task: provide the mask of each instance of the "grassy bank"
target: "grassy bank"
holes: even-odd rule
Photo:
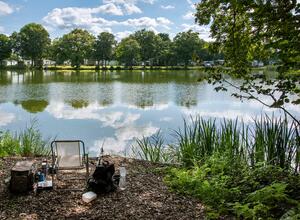
[[[111,71],[132,70],[138,70],[142,71],[147,70],[203,70],[207,69],[206,67],[202,66],[151,66],[131,66],[133,67],[125,66],[108,66],[104,67],[100,66],[99,67],[91,65],[83,65],[78,68],[66,65],[58,65],[54,66],[51,66],[43,67],[44,70],[63,71],[69,70],[76,71],[107,71],[107,70]],[[0,66],[0,69],[5,70],[21,70],[32,69],[31,67],[25,66]],[[276,71],[277,66],[265,66],[263,67],[256,67],[250,68],[254,71],[260,71],[265,70],[272,71]],[[219,66],[214,66],[216,67],[208,68],[209,69],[217,69],[221,68],[228,69],[227,67]]]
[[[234,216],[241,219],[296,219],[300,217],[300,180],[299,175],[300,149],[300,141],[299,130],[294,123],[290,123],[285,119],[269,118],[267,116],[253,121],[250,126],[236,121],[227,121],[207,120],[196,118],[185,122],[182,130],[174,131],[175,143],[171,146],[165,146],[162,134],[140,140],[134,148],[140,157],[144,159],[167,162],[175,159],[182,166],[165,170],[165,181],[171,190],[181,194],[193,196],[205,203],[207,216],[212,219],[222,216]]]
[[[88,70],[92,71],[96,71],[100,70],[105,71],[110,70],[110,71],[131,70],[181,70],[202,70],[206,68],[202,66],[186,66],[188,67],[182,66],[131,66],[133,67],[125,66],[103,66],[96,67],[98,66],[83,65],[78,68],[66,65],[58,65],[56,66],[51,66],[43,67],[44,70],[65,71],[63,70],[81,71]],[[27,66],[9,66],[3,67],[5,66],[0,66],[0,69],[5,70],[16,70],[35,69]]]

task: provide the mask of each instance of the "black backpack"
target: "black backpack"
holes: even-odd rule
[[[114,164],[107,161],[104,161],[97,165],[95,170],[92,176],[88,180],[87,187],[89,191],[92,191],[98,194],[103,193],[107,193],[113,191],[117,189],[118,181],[118,179],[116,175],[114,177],[115,169]]]

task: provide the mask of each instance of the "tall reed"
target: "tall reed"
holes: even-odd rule
[[[299,134],[296,122],[289,123],[287,118],[275,118],[274,116],[270,117],[266,115],[259,120],[257,119],[254,120],[255,125],[252,133],[254,142],[252,150],[254,151],[252,155],[255,157],[251,159],[256,163],[263,162],[269,164],[279,166],[282,168],[288,168],[292,167],[292,166],[296,168],[299,163],[299,159],[297,159],[297,154],[299,154]]]
[[[2,132],[0,132],[0,157],[6,156],[10,156],[18,155],[20,152],[20,146],[19,139],[17,135],[12,135],[10,132],[6,131]]]
[[[196,162],[200,161],[204,161],[207,157],[211,156],[214,151],[218,148],[218,135],[215,120],[205,120],[199,117],[194,118],[196,119],[190,118],[191,122],[189,124],[185,118],[183,128],[178,130],[179,131],[174,131],[176,140],[175,144],[175,148],[177,151],[178,160],[182,162],[185,166],[192,166]]]
[[[139,152],[140,158],[156,162],[160,161],[166,149],[176,149],[177,160],[188,168],[196,164],[202,164],[215,153],[222,155],[227,158],[229,163],[243,163],[253,167],[259,164],[272,165],[278,166],[285,169],[295,169],[295,172],[299,172],[299,164],[300,158],[299,145],[300,141],[299,130],[296,123],[287,121],[287,118],[278,118],[271,116],[264,115],[259,119],[253,119],[253,123],[247,124],[242,121],[234,120],[225,120],[218,121],[215,119],[204,119],[200,117],[190,118],[190,121],[183,119],[183,128],[174,131],[175,143],[171,146],[164,143],[161,134],[148,138],[143,137],[141,140],[137,140],[137,145],[136,152]]]
[[[171,152],[169,148],[167,149],[165,148],[164,139],[162,135],[160,129],[157,133],[150,137],[144,137],[144,136],[140,139],[136,139],[136,146],[132,146],[132,150],[135,156],[136,157],[153,162],[170,162],[172,158],[171,157]]]
[[[41,132],[37,129],[36,124],[37,124],[36,120],[33,120],[28,127],[19,133],[16,132],[14,133],[8,131],[0,132],[0,157],[7,156],[13,156],[17,155],[24,156],[38,156],[47,155],[49,152],[49,147],[48,145],[49,141],[43,139]]]
[[[30,125],[20,133],[19,138],[19,139],[21,146],[20,150],[21,150],[20,154],[24,156],[38,156],[47,155],[49,152],[49,147],[48,145],[49,141],[44,140],[41,133],[36,127],[36,121],[32,121]]]

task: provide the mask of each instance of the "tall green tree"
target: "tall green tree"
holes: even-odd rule
[[[9,37],[5,36],[7,35],[1,34],[0,35],[0,66],[2,62],[2,61],[10,57],[12,51],[11,47],[11,43]]]
[[[201,25],[207,25],[211,23],[211,28],[210,30],[212,37],[216,39],[215,44],[224,54],[227,65],[232,68],[227,72],[243,77],[244,81],[240,86],[234,85],[223,77],[223,82],[237,89],[239,92],[232,94],[238,98],[242,98],[253,99],[268,107],[281,109],[293,119],[298,124],[300,130],[300,121],[285,108],[285,103],[291,102],[295,104],[300,104],[300,92],[298,88],[297,79],[289,77],[286,73],[299,68],[300,58],[300,4],[295,0],[229,0],[225,1],[221,0],[202,0],[197,6],[196,21]],[[258,80],[256,76],[249,74],[249,61],[254,58],[265,59],[273,58],[278,58],[280,63],[278,70],[280,73],[278,79],[267,79],[265,78]],[[216,74],[216,81],[221,82],[222,74]],[[216,89],[227,90],[222,85]],[[293,97],[288,95],[293,93]]]
[[[104,63],[105,67],[106,65],[106,61],[110,60],[112,58],[114,46],[116,45],[116,41],[114,35],[110,33],[106,32],[103,32],[99,34],[96,39],[93,47],[94,51],[94,57],[97,61],[97,62],[99,66],[99,62],[102,61],[102,67]]]
[[[237,73],[245,73],[249,65],[247,59],[251,41],[250,35],[251,37],[250,12],[249,7],[252,0],[229,0],[225,1],[221,0],[204,0],[197,4],[196,21],[201,25],[207,25],[211,24],[211,30],[210,28],[211,35],[216,41],[216,46],[218,46],[219,51],[224,53],[226,64],[232,68]]]
[[[118,60],[119,61],[125,63],[126,66],[128,66],[132,67],[134,63],[140,59],[140,49],[141,49],[139,44],[136,40],[131,37],[129,37],[122,39],[122,40],[119,44],[116,49],[116,56]]]
[[[160,33],[158,34],[159,40],[159,49],[157,53],[158,55],[158,64],[161,65],[167,66],[172,64],[173,62],[174,64],[174,52],[172,49],[172,47],[173,45],[168,33]]]
[[[141,59],[145,64],[147,62],[145,61],[150,61],[151,65],[152,65],[154,59],[157,57],[159,49],[158,47],[160,46],[159,42],[160,38],[152,31],[148,31],[148,30],[143,29],[141,30],[136,32],[131,36],[139,43],[140,47],[140,51]]]
[[[17,42],[15,42],[15,45],[17,45],[17,49],[20,53],[23,59],[30,59],[32,63],[32,66],[40,67],[42,64],[42,59],[45,55],[47,49],[50,43],[49,33],[47,31],[42,25],[34,23],[30,23],[22,27],[20,31],[16,37]]]
[[[204,43],[199,37],[198,33],[188,30],[190,31],[178,33],[175,37],[174,40],[174,49],[176,57],[178,61],[179,62],[183,62],[187,67],[189,63],[192,60],[194,55],[202,48]]]
[[[17,32],[13,32],[10,36],[10,40],[12,49],[12,52],[11,59],[17,60],[19,63],[21,60],[20,49],[20,45],[19,34]]]
[[[55,64],[63,64],[64,61],[66,61],[68,56],[66,52],[68,51],[64,50],[64,46],[63,43],[62,38],[57,38],[52,41],[50,46],[49,46],[47,55],[50,60],[55,61]]]
[[[92,49],[94,42],[95,39],[93,35],[91,35],[88,31],[80,29],[75,29],[69,33],[64,35],[62,38],[60,43],[62,52],[66,56],[65,59],[67,59],[71,61],[71,65],[77,68],[78,68],[84,63],[84,59],[90,58],[92,55]]]
[[[263,54],[267,51],[273,51],[273,56],[279,59],[281,63],[279,70],[279,72],[283,72],[287,71],[291,68],[294,69],[299,69],[300,65],[300,2],[296,0],[272,0],[264,1],[260,0],[254,2],[252,6],[251,17],[253,33],[254,43],[258,44]]]

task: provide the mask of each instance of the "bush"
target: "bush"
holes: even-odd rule
[[[17,136],[13,136],[12,134],[7,131],[0,133],[0,157],[7,156],[12,155],[10,156],[18,155],[20,152],[20,144]]]
[[[245,165],[238,166],[237,164],[232,164],[228,163],[228,158],[214,153],[202,166],[195,166],[191,169],[183,168],[171,168],[165,178],[166,184],[174,191],[182,194],[194,196],[198,198],[206,204],[208,216],[217,217],[221,215],[233,215],[245,219],[257,219],[262,218],[277,219],[294,210],[298,210],[300,187],[300,177],[276,166],[263,166],[252,168]]]
[[[16,133],[14,134],[8,131],[2,132],[0,134],[0,157],[9,156],[14,156],[18,155],[23,156],[40,156],[47,155],[49,154],[49,150],[48,141],[43,140],[41,132],[36,128],[36,121],[32,121],[31,125],[27,127],[27,128],[20,132],[20,134]]]
[[[183,129],[176,132],[176,144],[178,159],[182,164],[182,168],[175,168],[168,170],[165,180],[170,189],[176,192],[197,197],[206,204],[207,217],[214,218],[226,215],[235,216],[241,219],[293,219],[299,217],[300,186],[299,169],[299,129],[295,123],[290,123],[285,119],[266,116],[255,120],[251,126],[246,126],[243,122],[222,120],[219,124],[214,120],[205,120],[198,117],[189,123],[185,120]]]

